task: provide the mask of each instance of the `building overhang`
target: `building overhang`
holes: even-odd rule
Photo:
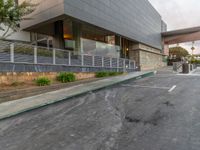
[[[165,45],[166,44],[174,44],[188,42],[193,41],[200,40],[200,26],[198,27],[187,28],[183,29],[177,30],[165,32],[162,33],[162,37],[163,37]]]
[[[200,26],[196,27],[188,28],[176,30],[164,32],[162,34],[163,37],[175,36],[180,35],[192,33],[199,32],[200,30]]]

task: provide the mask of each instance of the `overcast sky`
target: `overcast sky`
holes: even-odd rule
[[[171,30],[183,28],[198,26],[200,26],[200,0],[149,0],[152,4],[158,11],[161,15],[163,19],[168,25],[168,29]]]
[[[156,9],[161,15],[163,19],[167,24],[168,26],[168,30],[173,30],[178,29],[191,27],[200,26],[200,0],[149,0]],[[180,44],[180,46],[182,46],[188,50],[191,54],[191,48],[192,44],[191,42],[189,43]],[[194,45],[196,49],[194,53],[196,53],[200,54],[200,43],[199,41],[194,43],[196,44]]]

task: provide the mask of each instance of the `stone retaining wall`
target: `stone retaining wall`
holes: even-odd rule
[[[6,73],[0,73],[0,84],[9,84],[7,85],[17,82],[24,82],[24,83],[33,81],[35,79],[41,76],[43,76],[47,77],[52,80],[56,80],[56,76],[59,74],[55,72],[24,72],[20,73],[16,72],[8,72]],[[95,77],[95,73],[88,73],[84,72],[86,73],[75,73],[76,77],[77,80],[81,80],[86,79],[93,78]]]
[[[165,57],[160,54],[157,54],[145,51],[140,50],[142,51],[140,51],[140,57],[139,55],[140,60],[140,64],[141,70],[152,70],[160,68],[167,66],[167,63],[163,61],[164,58],[162,57]]]

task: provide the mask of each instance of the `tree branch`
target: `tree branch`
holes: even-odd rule
[[[11,25],[10,24],[7,28],[7,29],[3,35],[2,36],[3,38],[6,37],[6,33],[7,34],[9,30]]]

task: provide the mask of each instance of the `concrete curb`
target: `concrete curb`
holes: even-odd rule
[[[63,89],[56,91],[46,93],[34,96],[21,99],[9,102],[7,102],[0,104],[0,120],[1,120],[15,116],[19,114],[23,113],[39,108],[56,103],[75,97],[85,94],[92,91],[95,91],[106,88],[106,87],[110,87],[114,85],[122,83],[129,80],[136,80],[154,75],[157,72],[150,71],[152,72],[139,72],[130,74],[123,76],[119,76],[101,80],[85,84],[83,84],[69,88]]]

